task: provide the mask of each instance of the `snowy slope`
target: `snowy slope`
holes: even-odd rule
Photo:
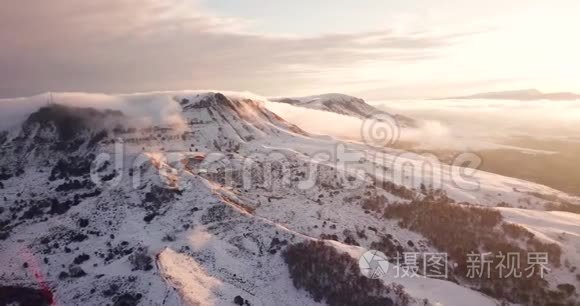
[[[342,94],[332,93],[329,94],[324,94],[311,96],[297,97],[282,97],[270,98],[271,101],[279,102],[307,108],[332,112],[344,115],[347,115],[362,119],[370,118],[378,114],[388,114],[368,104],[362,99]],[[398,114],[390,115],[403,127],[414,127],[418,124],[412,119]]]
[[[380,196],[388,203],[408,201],[401,193],[375,187],[370,179],[394,183],[415,194],[422,183],[440,188],[456,201],[491,207],[503,202],[534,215],[525,218],[514,213],[515,209],[501,209],[508,220],[529,226],[531,230],[555,238],[537,220],[554,213],[544,211],[546,204],[554,202],[546,194],[578,205],[578,199],[544,186],[479,171],[472,177],[457,176],[458,168],[436,164],[422,156],[390,149],[378,150],[362,144],[312,136],[266,109],[263,101],[253,96],[239,93],[189,91],[114,96],[114,100],[123,100],[123,113],[76,109],[53,113],[42,110],[18,128],[11,130],[1,143],[2,197],[0,257],[0,276],[6,284],[37,288],[48,287],[59,305],[100,305],[136,301],[141,305],[231,305],[237,295],[253,305],[316,305],[308,293],[293,286],[281,253],[288,244],[335,234],[343,242],[350,232],[365,231],[365,237],[359,237],[355,257],[388,232],[400,242],[413,241],[419,251],[436,251],[424,237],[361,207],[361,202]],[[418,305],[425,298],[443,305],[457,305],[458,300],[469,299],[472,305],[491,305],[495,300],[446,280],[401,280]],[[148,121],[136,120],[127,107],[145,101],[162,101],[175,104],[179,112],[170,114],[173,120]],[[578,236],[573,214],[568,222],[552,217],[550,227]],[[565,247],[566,258],[574,265],[580,264],[569,243],[578,242],[571,238],[560,242]],[[558,279],[573,283],[574,274],[562,270]],[[353,250],[341,242],[333,242],[333,246],[342,251]],[[414,165],[420,175],[405,173],[407,165]],[[90,164],[96,159],[108,158],[109,163]],[[76,120],[79,114],[99,120]],[[428,161],[431,171],[422,171]]]
[[[571,269],[575,270],[580,259],[580,215],[566,212],[552,211],[548,212],[542,211],[534,211],[522,209],[510,208],[500,208],[500,210],[508,221],[522,225],[527,228],[537,236],[546,241],[560,245],[567,261],[563,266],[553,271],[548,277],[550,283],[574,283],[578,280],[576,280],[573,273],[569,273]]]

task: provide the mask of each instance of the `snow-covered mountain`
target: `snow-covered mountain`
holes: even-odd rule
[[[578,295],[569,288],[580,280],[575,267],[580,264],[580,214],[545,209],[574,211],[580,204],[579,199],[541,185],[483,172],[465,175],[465,169],[441,164],[422,155],[311,135],[265,108],[265,102],[247,94],[191,91],[114,96],[120,107],[108,103],[109,110],[60,105],[57,93],[53,103],[34,111],[22,125],[0,134],[0,268],[0,305],[18,301],[38,305],[262,305],[496,305],[502,300],[521,304],[578,303]],[[546,283],[535,275],[529,280],[471,280],[462,273],[466,263],[460,253],[468,250],[460,241],[486,252],[502,250],[549,252],[551,256]],[[398,278],[391,269],[382,280],[369,280],[360,274],[358,259],[368,249],[380,250],[392,259],[404,252],[421,253],[448,252],[449,278],[441,279],[420,276]],[[135,103],[160,100],[174,102],[179,112],[161,124],[137,118],[126,110]],[[444,230],[454,227],[453,238]],[[93,99],[111,99],[101,94]]]
[[[344,115],[352,116],[361,119],[371,118],[376,115],[387,114],[393,117],[403,127],[412,127],[416,126],[416,122],[412,119],[398,114],[389,114],[368,104],[362,99],[342,94],[333,93],[327,94],[299,97],[282,97],[270,98],[271,101],[279,102],[307,108],[332,112]]]

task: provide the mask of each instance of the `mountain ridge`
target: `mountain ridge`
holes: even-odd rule
[[[376,116],[387,115],[394,119],[403,127],[417,127],[417,122],[411,118],[398,114],[391,114],[385,111],[379,109],[367,103],[363,99],[343,94],[335,93],[329,93],[327,94],[323,94],[310,96],[296,97],[281,97],[269,98],[270,101],[279,102],[301,107],[332,112],[343,115],[353,116],[353,117],[364,120],[367,119],[371,119]]]
[[[401,179],[408,164],[420,169],[425,160],[422,156],[333,139],[312,137],[261,106],[261,102],[254,97],[216,92],[142,94],[143,101],[158,100],[178,104],[180,120],[154,122],[129,119],[133,112],[124,111],[119,126],[108,124],[60,139],[56,124],[61,116],[50,116],[48,121],[31,120],[9,135],[0,145],[0,180],[2,191],[0,220],[0,278],[20,291],[47,289],[58,304],[116,305],[230,305],[234,302],[249,305],[322,305],[318,287],[298,288],[284,256],[289,247],[317,240],[336,251],[322,254],[340,254],[341,265],[346,262],[358,278],[358,258],[369,249],[379,249],[392,257],[400,251],[417,252],[441,252],[422,233],[400,226],[400,221],[387,219],[382,211],[388,207],[402,208],[434,199],[462,212],[464,206],[494,207],[501,202],[535,212],[539,218],[547,218],[544,205],[562,200],[575,201],[571,196],[540,185],[483,172],[477,174],[477,181],[451,177],[453,166],[439,165],[437,171],[424,172],[411,181]],[[433,305],[456,305],[459,299],[469,300],[473,305],[496,305],[500,300],[471,289],[471,283],[464,279],[451,281],[429,278],[396,278],[389,276],[388,280],[373,282],[388,289],[381,301],[395,305]],[[553,266],[550,283],[573,277],[564,267]],[[322,271],[336,269],[335,258],[318,257],[306,249],[297,253],[306,252],[323,264]],[[580,262],[568,245],[575,241],[572,235],[567,243],[561,242],[563,256],[574,264]],[[531,229],[546,236],[548,243],[561,234],[530,225]],[[506,207],[506,223],[519,219],[518,209]],[[422,182],[437,182],[438,171],[445,173],[435,190]],[[470,191],[456,186],[479,184],[478,190]],[[72,108],[66,114],[83,116],[83,110]],[[368,296],[374,294],[358,287],[357,295]],[[391,289],[390,282],[401,283],[405,288]],[[566,215],[568,227],[577,219],[572,215]],[[354,282],[344,280],[337,284],[337,289]],[[348,146],[348,152],[337,152],[337,146]],[[54,148],[51,139],[64,143]],[[321,158],[320,152],[327,152],[330,158]]]
[[[481,93],[465,96],[459,96],[436,99],[438,100],[455,99],[493,99],[516,100],[524,101],[543,100],[561,101],[566,100],[580,100],[580,94],[569,92],[563,92],[545,93],[540,91],[536,89],[524,89],[522,90],[501,91],[493,92],[489,92]]]

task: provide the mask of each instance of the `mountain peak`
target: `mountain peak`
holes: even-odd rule
[[[260,138],[265,135],[277,135],[281,133],[294,133],[306,135],[300,128],[286,121],[266,108],[263,100],[255,95],[241,93],[225,92],[195,92],[197,93],[181,94],[173,98],[179,103],[183,110],[183,115],[188,122],[190,126],[196,126],[201,123],[206,123],[205,128],[210,123],[218,129],[214,133],[227,133],[222,136],[227,138],[230,136],[235,139],[243,140]]]
[[[386,112],[378,109],[373,106],[366,103],[363,99],[343,94],[335,93],[328,93],[326,94],[314,95],[310,96],[282,98],[283,97],[274,98],[270,98],[271,101],[290,104],[296,106],[313,109],[326,111],[354,117],[361,119],[366,119],[371,118],[379,114],[386,114],[394,117],[401,126],[412,127],[416,126],[416,122],[412,119],[398,114],[389,114]]]
[[[206,93],[200,93],[193,95],[180,96],[175,98],[185,110],[199,108],[206,108],[214,106],[224,106],[232,108],[235,108],[242,105],[242,103],[259,107],[263,107],[263,102],[249,97],[238,95],[225,94],[221,92],[208,92]]]

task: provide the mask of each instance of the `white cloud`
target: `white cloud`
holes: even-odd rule
[[[0,11],[0,96],[20,96],[49,91],[123,92],[194,88],[216,88],[257,91],[267,95],[290,94],[297,88],[307,91],[310,84],[325,84],[325,71],[345,70],[372,58],[402,62],[422,60],[431,56],[436,49],[449,43],[449,37],[435,37],[424,34],[397,35],[388,30],[355,34],[329,34],[310,37],[294,37],[252,34],[244,30],[244,20],[214,16],[205,11],[194,1],[144,0],[112,0],[92,2],[67,0],[43,1],[31,4],[21,0],[5,0]],[[303,71],[319,71],[304,75]]]
[[[299,107],[284,103],[272,102],[267,102],[266,107],[286,120],[313,134],[334,136],[332,137],[360,142],[365,142],[365,137],[362,133],[369,133],[363,120],[353,117],[336,113]],[[425,149],[440,148],[452,148],[462,150],[478,148],[491,145],[482,143],[478,140],[471,141],[458,137],[450,127],[438,121],[430,120],[420,121],[418,128],[399,128],[397,133],[398,137],[395,141],[395,145],[403,143],[412,143]],[[380,129],[385,128],[389,132],[393,131],[393,127],[389,125],[381,127],[380,122],[375,129]]]
[[[5,99],[0,99],[0,130],[16,128],[26,120],[30,114],[45,106],[50,102],[62,105],[74,107],[92,108],[103,110],[108,109],[121,111],[127,116],[127,120],[131,120],[131,124],[150,124],[171,125],[177,128],[185,127],[185,121],[182,116],[182,108],[169,94],[137,94],[118,96],[88,93],[53,93],[39,95],[27,98]]]
[[[580,103],[576,101],[520,101],[498,100],[474,100],[393,100],[384,102],[377,106],[385,110],[399,113],[416,118],[439,122],[459,137],[484,140],[508,138],[514,136],[522,135],[541,138],[546,137],[580,137]]]

